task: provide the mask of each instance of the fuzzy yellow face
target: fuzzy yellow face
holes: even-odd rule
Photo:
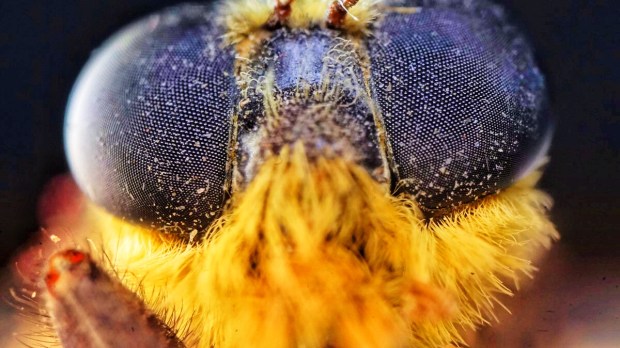
[[[524,276],[531,277],[536,268],[530,263],[559,236],[546,215],[552,201],[535,187],[551,127],[546,112],[544,82],[521,35],[507,23],[499,8],[484,1],[255,1],[245,0],[213,5],[174,7],[126,28],[110,40],[86,67],[74,89],[67,116],[67,151],[73,175],[90,202],[69,227],[69,248],[51,256],[44,269],[45,309],[58,338],[50,339],[65,347],[247,347],[439,347],[464,345],[463,335],[491,321],[502,300]]]

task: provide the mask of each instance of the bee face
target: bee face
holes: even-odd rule
[[[190,305],[198,317],[186,316],[178,321],[198,332],[200,346],[234,346],[263,339],[267,327],[282,346],[357,346],[361,337],[377,347],[387,335],[391,346],[459,343],[456,324],[474,326],[487,320],[493,294],[509,292],[499,279],[532,270],[527,260],[536,248],[558,236],[545,215],[547,197],[532,188],[532,180],[518,181],[532,170],[546,150],[551,127],[547,111],[544,80],[522,35],[508,23],[500,8],[485,1],[247,1],[228,4],[185,5],[167,9],[123,29],[97,51],[77,81],[67,110],[66,145],[71,170],[80,188],[93,202],[138,231],[124,234],[126,227],[101,227],[104,244],[119,249],[110,252],[124,273],[135,274],[141,287],[165,293],[164,307]],[[206,238],[193,251],[176,242],[152,241],[153,231]],[[72,312],[56,299],[51,307],[72,321]],[[53,270],[74,281],[71,267],[57,267]],[[72,264],[60,256],[55,259],[58,265]],[[300,320],[276,319],[297,314]],[[52,286],[90,281],[55,282]],[[111,299],[120,286],[109,287]]]
[[[355,157],[379,180],[390,184],[394,193],[410,193],[426,212],[443,212],[510,186],[529,169],[543,151],[550,126],[546,106],[544,81],[522,36],[507,22],[498,7],[485,4],[462,6],[439,4],[416,7],[416,2],[390,7],[371,26],[372,36],[327,29],[318,25],[310,29],[260,29],[231,45],[222,38],[230,33],[217,6],[181,6],[153,15],[119,32],[100,49],[80,77],[69,106],[66,126],[68,158],[75,176],[88,197],[120,217],[177,232],[203,231],[222,209],[235,184],[248,181],[265,148],[282,146],[273,142],[303,141],[314,144],[309,148],[337,148],[340,154]],[[282,115],[290,127],[286,130],[268,130],[267,119]],[[308,129],[309,124],[330,124],[321,130],[286,135],[297,129]],[[315,120],[299,116],[315,106],[323,110]]]

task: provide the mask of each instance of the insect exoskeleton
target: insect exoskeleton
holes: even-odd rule
[[[355,157],[381,181],[390,183],[393,192],[408,192],[427,212],[444,211],[507,187],[531,169],[544,151],[550,126],[546,105],[544,80],[522,35],[505,20],[502,9],[485,1],[463,2],[371,1],[344,1],[349,5],[338,28],[327,24],[334,8],[342,8],[339,1],[278,1],[275,12],[271,1],[238,1],[220,5],[188,5],[168,9],[131,25],[106,42],[82,73],[71,98],[66,125],[68,159],[76,179],[90,198],[114,213],[132,221],[159,226],[174,226],[178,233],[205,229],[222,208],[237,179],[251,171],[263,143],[273,144],[279,134],[281,142],[307,141],[315,149],[329,149]],[[273,125],[282,118],[290,129],[303,128],[304,132],[280,135]],[[320,129],[310,130],[308,124],[315,124]],[[296,117],[300,113],[311,117]]]
[[[462,343],[462,327],[476,327],[492,316],[494,295],[510,292],[502,281],[533,270],[528,260],[558,235],[545,215],[550,200],[534,188],[537,174],[532,174],[547,150],[552,128],[544,81],[526,39],[511,23],[502,8],[486,0],[244,0],[200,5],[183,5],[166,9],[126,27],[102,45],[81,73],[69,102],[66,121],[66,149],[72,173],[86,196],[122,224],[103,228],[104,249],[129,277],[121,281],[165,294],[164,299],[147,301],[148,306],[191,307],[191,315],[180,316],[199,346],[234,346],[249,342],[259,346],[437,346]],[[156,239],[154,231],[168,233],[175,237]],[[193,249],[183,245],[183,238],[196,242]]]

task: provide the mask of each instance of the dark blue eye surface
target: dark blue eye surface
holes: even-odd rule
[[[262,145],[268,144],[277,150],[300,139],[313,144],[319,153],[330,146],[339,154],[354,149],[354,156],[380,183],[391,183],[394,194],[409,193],[425,212],[443,214],[454,208],[505,188],[531,169],[545,150],[551,130],[544,80],[522,35],[507,21],[501,8],[486,1],[385,0],[382,15],[370,25],[368,36],[316,25],[305,28],[263,27],[244,49],[221,39],[230,32],[217,5],[187,5],[168,9],[131,25],[114,36],[97,51],[80,76],[69,104],[66,125],[66,147],[71,168],[82,190],[95,202],[121,218],[174,232],[203,231],[221,211],[233,186],[247,178],[249,182]],[[276,131],[274,139],[261,139],[270,112],[264,107],[271,102],[289,125]]]
[[[485,1],[401,1],[402,5],[423,6],[414,13],[389,13],[380,20],[368,45],[371,60],[372,80],[377,103],[382,114],[391,147],[396,177],[396,191],[413,193],[418,203],[424,208],[432,211],[448,209],[497,191],[510,185],[531,168],[544,150],[551,127],[547,110],[544,79],[535,64],[531,50],[516,28],[507,23],[502,9]]]
[[[183,6],[167,10],[131,25],[114,36],[97,51],[80,76],[70,101],[66,123],[66,146],[71,169],[80,186],[92,200],[119,216],[137,222],[172,228],[174,232],[204,229],[225,203],[225,186],[235,85],[233,73],[234,52],[223,46],[220,38],[224,31],[214,21],[215,12],[208,6]]]

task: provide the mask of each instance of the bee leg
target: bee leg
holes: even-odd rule
[[[106,273],[93,262],[89,254],[75,250],[67,250],[54,254],[49,261],[45,281],[49,293],[47,305],[63,347],[67,348],[80,347],[88,348],[119,347],[145,348],[150,347],[184,347],[183,343],[176,337],[175,333],[151,312],[145,306],[139,298]]]

